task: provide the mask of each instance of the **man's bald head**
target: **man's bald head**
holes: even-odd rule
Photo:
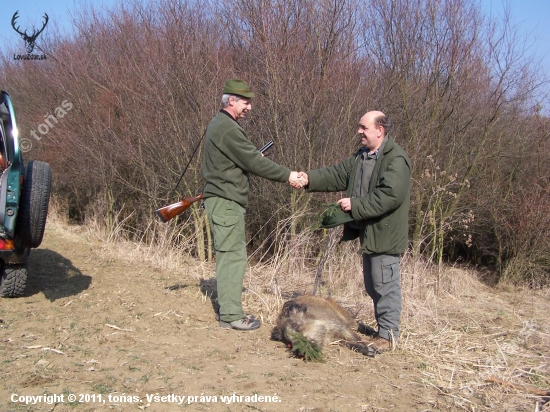
[[[379,111],[369,111],[363,116],[367,116],[376,126],[380,126],[384,128],[384,134],[385,136],[390,125],[387,117],[383,112]]]
[[[389,121],[383,112],[379,111],[369,111],[362,116],[359,123],[358,133],[361,137],[361,143],[371,152],[376,151],[380,146],[386,135],[389,125]]]

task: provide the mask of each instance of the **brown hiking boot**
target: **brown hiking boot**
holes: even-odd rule
[[[389,351],[393,350],[393,346],[391,341],[387,339],[383,338],[379,336],[375,336],[372,341],[368,346],[370,347],[378,354]]]

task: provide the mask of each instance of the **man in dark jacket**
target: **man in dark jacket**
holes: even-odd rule
[[[246,133],[237,121],[243,118],[251,108],[251,100],[255,95],[244,81],[237,79],[229,79],[225,85],[222,98],[222,110],[210,121],[206,132],[202,173],[206,183],[203,192],[204,202],[213,237],[216,256],[216,274],[220,327],[242,330],[252,330],[260,327],[260,321],[252,315],[245,315],[242,308],[242,287],[247,261],[244,214],[248,205],[249,183],[249,173],[278,182],[288,182],[296,188],[302,187],[296,182],[298,173],[276,163],[261,154],[248,138]]]
[[[379,353],[394,347],[399,335],[399,325],[402,303],[399,266],[399,255],[405,252],[408,242],[408,216],[410,197],[411,166],[409,158],[402,148],[387,134],[389,123],[387,117],[380,111],[372,111],[367,113],[360,119],[358,132],[363,147],[351,157],[338,164],[331,167],[303,172],[299,176],[309,191],[346,191],[346,197],[338,201],[341,209],[351,215],[344,227],[344,241],[360,237],[360,251],[363,257],[363,271],[366,291],[373,300],[375,316],[378,324],[378,331],[370,345]]]

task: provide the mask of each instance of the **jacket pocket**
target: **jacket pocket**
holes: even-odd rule
[[[399,281],[400,276],[399,267],[399,256],[390,256],[382,258],[382,282],[385,284],[394,281]]]

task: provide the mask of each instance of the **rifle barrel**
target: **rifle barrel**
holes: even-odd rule
[[[263,153],[273,146],[274,144],[273,140],[271,140],[261,148],[259,149],[260,153]]]

